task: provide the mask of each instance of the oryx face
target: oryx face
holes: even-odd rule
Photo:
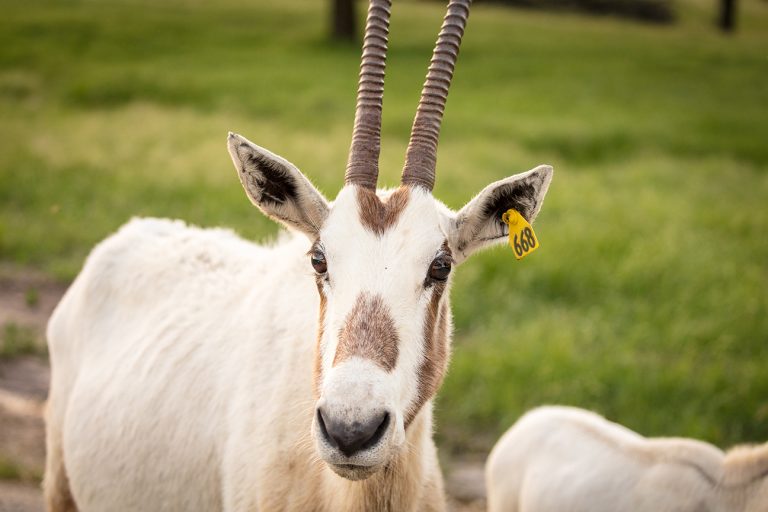
[[[407,430],[436,392],[443,379],[450,351],[451,321],[448,293],[454,268],[476,249],[504,241],[509,232],[500,215],[514,207],[531,223],[538,212],[551,179],[552,167],[545,166],[492,183],[457,213],[450,210],[432,196],[435,156],[440,117],[435,120],[434,99],[442,94],[443,105],[448,87],[430,86],[430,81],[440,82],[439,72],[430,71],[414,126],[401,186],[394,190],[375,192],[378,162],[381,92],[376,77],[383,83],[383,53],[377,62],[376,49],[385,51],[389,1],[373,0],[369,12],[355,129],[345,185],[331,205],[295,166],[238,135],[229,134],[229,150],[248,196],[265,214],[307,235],[310,241],[307,264],[314,272],[320,302],[314,377],[315,409],[312,432],[318,454],[338,475],[355,480],[366,478],[386,465],[405,443]],[[467,13],[466,1],[453,0],[434,55],[456,52]],[[460,23],[457,42],[440,44]]]
[[[310,254],[322,303],[320,323],[322,334],[318,339],[315,383],[318,397],[314,431],[319,453],[338,473],[351,478],[365,477],[386,463],[392,452],[405,442],[405,429],[438,387],[445,370],[449,349],[450,317],[446,294],[454,262],[447,238],[451,219],[426,191],[404,187],[379,197],[370,191],[352,186],[344,188],[337,198]]]

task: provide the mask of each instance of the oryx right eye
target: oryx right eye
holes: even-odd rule
[[[446,281],[451,271],[451,257],[443,255],[434,259],[429,268],[428,277],[435,281]]]
[[[317,274],[325,274],[327,271],[327,262],[325,256],[321,251],[316,249],[311,254],[311,263],[314,269]]]

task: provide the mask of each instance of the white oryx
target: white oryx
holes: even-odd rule
[[[684,438],[647,438],[591,412],[571,407],[546,406],[531,410],[506,432],[493,448],[486,465],[489,512],[768,512],[768,445],[737,447],[725,453],[708,443]]]
[[[44,486],[49,510],[114,511],[419,511],[444,509],[443,485],[432,437],[432,400],[446,372],[452,331],[448,292],[453,268],[477,249],[505,241],[508,231],[501,214],[513,207],[531,222],[537,216],[553,172],[548,165],[492,183],[457,213],[432,197],[438,133],[450,81],[469,9],[469,0],[451,0],[433,56],[414,123],[400,188],[376,192],[383,84],[390,1],[372,0],[368,13],[352,145],[343,188],[332,203],[326,200],[294,165],[238,135],[229,134],[228,148],[248,198],[264,213],[295,231],[275,246],[257,246],[223,230],[201,230],[176,221],[151,219],[133,220],[95,248],[49,322],[48,335],[53,375],[47,413],[47,460]]]

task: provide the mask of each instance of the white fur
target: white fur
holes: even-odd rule
[[[768,445],[746,449],[742,448],[725,454],[713,446],[696,440],[672,438],[645,438],[630,430],[590,412],[575,408],[550,406],[538,408],[526,414],[503,435],[490,454],[486,467],[489,508],[490,512],[613,512],[618,511],[651,512],[764,512],[768,509]]]

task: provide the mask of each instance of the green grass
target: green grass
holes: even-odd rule
[[[25,467],[19,464],[10,458],[9,458],[0,453],[0,480],[9,480],[20,481],[30,483],[39,483],[42,479],[42,473],[38,470]]]
[[[46,353],[45,343],[41,340],[38,340],[38,335],[32,328],[18,325],[14,323],[6,323],[2,328],[0,339],[0,358],[5,357],[13,357],[23,355],[42,354]]]
[[[36,288],[32,287],[27,289],[25,293],[25,304],[30,308],[36,308],[39,303],[40,298],[39,297],[39,293]]]
[[[677,26],[655,27],[608,19],[515,10],[482,4],[474,7],[448,106],[441,142],[436,195],[456,209],[489,182],[547,161],[556,167],[555,180],[536,226],[543,248],[519,263],[508,250],[498,249],[476,257],[459,270],[453,296],[457,332],[452,366],[438,401],[438,437],[452,451],[483,450],[527,408],[544,403],[566,403],[594,409],[648,435],[691,435],[723,445],[768,439],[768,236],[768,3],[746,0],[740,4],[740,32],[728,38],[713,29],[711,1],[685,0]],[[39,268],[62,280],[74,277],[90,247],[133,215],[174,216],[202,225],[227,225],[256,240],[271,236],[278,228],[251,207],[237,181],[223,142],[231,128],[293,161],[332,197],[340,186],[350,138],[359,48],[325,42],[326,2],[303,0],[258,3],[126,0],[0,1],[0,260]],[[397,183],[412,116],[443,8],[438,2],[402,2],[393,8],[383,130],[382,177],[386,184]]]
[[[22,477],[22,471],[20,467],[16,464],[8,459],[0,456],[0,480],[20,480]]]

